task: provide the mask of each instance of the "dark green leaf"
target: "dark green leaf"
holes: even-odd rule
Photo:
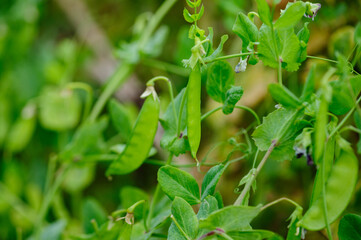
[[[171,166],[164,166],[159,169],[158,174],[158,181],[162,188],[164,192],[169,198],[173,200],[177,196],[182,198],[192,205],[200,203],[200,199],[199,188],[197,183],[193,176],[188,173],[184,171]]]
[[[233,112],[234,108],[237,103],[241,98],[243,94],[243,88],[240,86],[233,86],[227,91],[226,96],[226,97],[223,108],[222,110],[224,114],[229,114]]]
[[[305,13],[306,11],[306,5],[303,1],[300,1],[296,2],[288,3],[285,10],[280,12],[282,12],[280,18],[275,22],[274,27],[277,28],[289,28],[293,27],[298,23]]]
[[[263,118],[263,123],[257,127],[252,135],[258,148],[262,151],[268,150],[274,140],[278,143],[272,152],[271,158],[279,161],[292,159],[294,155],[293,144],[294,146],[294,140],[298,133],[302,128],[302,122],[298,122],[302,116],[302,111],[281,108],[271,113],[266,117]]]
[[[361,216],[353,214],[346,214],[341,220],[339,225],[338,234],[340,240],[361,240]]]
[[[202,202],[208,195],[213,195],[217,184],[219,180],[225,169],[225,166],[222,164],[220,164],[213,167],[208,171],[203,180],[202,184],[202,188],[201,192],[202,192],[201,198]]]
[[[285,87],[282,85],[273,83],[269,85],[269,91],[273,99],[277,102],[281,104],[285,107],[296,108],[300,106],[301,104],[300,100],[289,90]]]
[[[260,206],[255,207],[241,206],[229,206],[222,209],[213,212],[206,218],[200,220],[200,228],[211,230],[218,228],[222,228],[225,232],[234,231],[251,230],[250,223],[259,213],[261,208]]]
[[[183,199],[179,197],[175,197],[175,198],[172,205],[171,212],[175,220],[175,221],[180,225],[176,227],[180,227],[183,230],[186,235],[192,239],[196,237],[198,230],[198,221],[197,217],[189,203]]]
[[[207,86],[206,84],[207,90],[207,92],[211,98],[218,102],[223,103],[224,103],[226,97],[226,93],[229,88],[234,84],[234,73],[232,68],[228,62],[223,61],[219,61],[213,64],[212,64],[208,71]]]

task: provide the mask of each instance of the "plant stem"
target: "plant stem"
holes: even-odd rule
[[[103,92],[94,106],[91,112],[89,117],[89,121],[94,122],[97,118],[101,112],[106,103],[111,96],[124,81],[128,78],[132,71],[135,65],[127,63],[124,62],[116,71],[107,83]]]
[[[325,159],[323,158],[321,170],[322,176],[322,199],[323,203],[322,205],[323,209],[324,219],[326,227],[329,240],[333,240],[332,233],[330,228],[330,224],[328,220],[328,215],[326,197],[326,181],[325,164]],[[327,141],[328,140],[326,140],[324,149],[326,149]],[[325,157],[325,154],[324,155]]]
[[[149,23],[145,29],[142,35],[139,40],[139,49],[142,50],[156,28],[159,24],[160,22],[171,8],[177,1],[178,0],[167,0],[163,2],[163,3],[152,17]]]
[[[356,106],[358,105],[361,100],[361,95],[357,100],[355,105],[347,114],[337,126],[331,133],[328,137],[328,139],[332,137],[345,123],[355,110],[356,110]]]
[[[288,198],[284,197],[281,198],[276,200],[265,205],[261,208],[261,212],[262,211],[280,202],[284,201],[288,202],[292,204],[296,207],[300,207],[301,206],[294,201]]]
[[[241,205],[246,195],[249,191],[254,181],[261,170],[272,152],[276,146],[277,145],[277,141],[275,140],[273,140],[269,148],[261,161],[251,179],[246,184],[240,195],[235,202],[234,205],[239,206],[237,205]]]
[[[333,63],[338,63],[338,61],[333,60],[325,58],[313,56],[307,55],[307,58],[320,60],[327,61]]]
[[[36,223],[35,234],[35,239],[40,239],[40,235],[42,227],[42,224],[46,216],[46,214],[53,199],[57,191],[61,185],[65,177],[65,174],[70,167],[70,165],[63,165],[54,183],[49,189],[46,194],[42,203],[42,205],[39,211],[38,218]]]
[[[159,184],[159,182],[156,187],[155,193],[154,193],[151,204],[149,209],[148,216],[145,223],[145,228],[148,230],[150,226],[150,221],[152,220],[153,214],[154,209],[161,192],[161,188]],[[169,156],[167,160],[165,165],[170,165],[172,161],[173,157],[173,154],[169,154]]]
[[[190,73],[189,69],[186,69],[180,66],[157,60],[153,59],[151,59],[145,58],[147,59],[143,59],[142,62],[143,64],[150,67],[155,68],[172,73],[180,76],[187,77]]]
[[[252,55],[252,53],[240,53],[236,54],[227,55],[219,57],[218,57],[214,59],[207,62],[205,63],[210,63],[222,60],[234,58],[239,58],[239,57]],[[258,53],[253,53],[256,54]]]
[[[255,118],[259,126],[261,124],[260,120],[258,116],[255,111],[248,107],[241,105],[236,105],[235,108],[245,110],[251,113]],[[222,109],[224,107],[222,106],[216,108],[211,110],[203,115],[202,114],[201,121],[202,121],[207,118],[214,113]]]

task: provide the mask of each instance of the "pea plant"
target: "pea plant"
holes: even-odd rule
[[[46,225],[46,219],[50,206],[57,198],[58,190],[70,177],[77,178],[77,167],[94,168],[94,162],[109,162],[105,174],[110,181],[114,176],[132,173],[144,163],[159,166],[156,177],[157,185],[151,198],[141,190],[134,187],[123,188],[121,192],[122,206],[108,215],[95,202],[88,202],[86,209],[87,218],[85,234],[67,234],[69,239],[180,239],[190,240],[213,239],[285,239],[290,240],[307,239],[307,232],[320,231],[329,239],[361,239],[361,217],[356,214],[343,214],[353,198],[358,178],[359,162],[353,147],[343,133],[351,131],[361,134],[361,112],[360,103],[361,75],[354,69],[361,55],[361,24],[357,25],[354,32],[355,47],[349,57],[337,52],[335,60],[307,55],[307,47],[311,33],[308,28],[317,18],[317,14],[321,10],[321,4],[301,1],[289,2],[285,8],[276,13],[276,7],[281,1],[256,0],[258,12],[238,13],[233,26],[233,33],[241,39],[240,52],[229,55],[221,54],[229,36],[224,34],[215,47],[213,28],[202,29],[199,22],[206,10],[201,0],[186,0],[186,6],[183,10],[184,20],[189,23],[188,37],[193,43],[190,58],[183,60],[184,70],[189,76],[187,86],[176,94],[171,79],[164,76],[157,76],[149,80],[141,97],[144,101],[133,126],[129,110],[111,96],[130,76],[140,61],[158,56],[165,39],[165,29],[158,26],[164,16],[177,0],[166,0],[151,17],[140,16],[137,22],[132,40],[122,44],[117,53],[122,60],[121,65],[107,83],[97,101],[93,104],[92,88],[84,83],[67,81],[67,74],[58,88],[46,88],[40,97],[29,102],[23,110],[20,118],[8,135],[6,145],[8,152],[17,153],[29,141],[34,127],[35,116],[38,108],[40,122],[46,128],[59,131],[75,128],[79,124],[74,134],[59,152],[50,157],[44,197],[33,227],[32,239],[58,239],[67,224],[62,220]],[[253,194],[262,187],[256,181],[265,165],[271,162],[279,163],[302,157],[316,172],[308,206],[304,206],[286,196],[276,200],[256,205],[251,203]],[[247,129],[241,131],[227,142],[233,147],[225,159],[211,163],[197,152],[202,140],[202,122],[220,110],[225,117],[235,111],[248,111],[254,120]],[[262,64],[276,70],[278,83],[268,84],[268,92],[276,103],[274,110],[260,119],[255,110],[239,104],[244,92],[244,87],[235,85],[235,74],[244,74],[250,65]],[[261,215],[263,211],[282,201],[295,207],[287,222],[288,232],[286,236],[269,230],[252,228],[252,221]],[[241,161],[251,162],[251,167],[246,175],[239,178],[235,193],[239,195],[232,205],[225,206],[220,193],[216,187],[225,171]],[[285,86],[285,76],[297,71],[308,58],[328,63],[322,70],[313,65],[309,70],[301,93],[294,92]],[[168,155],[165,161],[151,158],[158,152],[154,146],[159,124],[164,131],[159,144]],[[156,89],[159,82],[165,83],[170,100],[164,112]],[[220,106],[202,114],[202,90]],[[114,128],[118,131],[118,135],[109,139],[104,138],[109,121],[107,116],[101,115],[106,104]],[[174,163],[174,158],[189,153],[195,164],[184,165]],[[207,169],[201,184],[186,170],[186,166],[200,171]],[[238,64],[233,66],[225,60],[239,58]],[[11,198],[6,186],[0,183],[0,189]],[[54,105],[63,106],[66,111],[62,114]],[[78,189],[69,182],[68,186],[75,193]],[[357,152],[361,152],[361,140],[357,144]],[[242,153],[241,157],[233,158],[235,152]],[[85,96],[83,107],[79,95]],[[23,141],[17,141],[21,131]]]

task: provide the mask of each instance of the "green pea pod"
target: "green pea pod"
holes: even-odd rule
[[[300,106],[301,104],[300,100],[289,90],[283,86],[274,83],[269,85],[269,91],[273,99],[277,102],[281,104],[285,107],[296,108]]]
[[[159,99],[152,94],[150,94],[146,99],[139,114],[134,127],[130,136],[129,140],[123,153],[111,164],[106,173],[107,176],[115,174],[117,175],[121,175],[129,173],[135,170],[141,166],[148,156],[152,146],[157,129],[158,125],[159,113]]]
[[[326,185],[326,197],[328,220],[329,223],[334,222],[345,209],[347,206],[351,198],[357,181],[358,171],[358,160],[352,151],[348,150],[349,151],[342,150],[332,169]],[[300,221],[299,226],[311,231],[317,231],[326,227],[324,218],[323,205],[323,197],[321,196],[313,202],[311,206]]]
[[[192,71],[190,75],[188,84],[187,89],[187,130],[188,138],[191,150],[192,157],[196,159],[196,154],[198,150],[200,142],[201,136],[201,73],[197,65]]]

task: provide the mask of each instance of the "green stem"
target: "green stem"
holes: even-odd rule
[[[111,77],[106,85],[104,90],[97,101],[92,110],[88,119],[92,122],[94,122],[97,118],[101,112],[106,103],[111,96],[124,81],[128,78],[132,71],[134,67],[132,64],[126,63],[124,62],[116,71],[112,77]]]
[[[258,166],[255,172],[252,176],[252,177],[246,184],[244,188],[239,196],[235,202],[234,205],[238,206],[242,204],[246,195],[249,191],[254,181],[261,170],[269,157],[276,146],[277,145],[277,141],[273,140],[272,143],[261,161]]]
[[[252,55],[252,53],[237,53],[239,54],[234,54],[218,57],[214,59],[207,62],[205,63],[211,63],[217,61],[228,59],[235,58],[239,58],[239,57]],[[257,54],[256,52],[253,54]]]
[[[72,82],[67,84],[67,87],[73,89],[78,89],[82,90],[86,92],[86,98],[85,105],[83,113],[83,121],[87,118],[90,111],[91,105],[92,104],[93,92],[92,88],[87,84],[80,82]]]
[[[44,189],[46,193],[50,187],[52,179],[53,179],[54,174],[56,167],[57,156],[56,155],[52,155],[49,160],[47,172],[45,184],[45,188]]]
[[[245,110],[251,113],[255,118],[259,126],[261,124],[260,120],[258,116],[255,111],[248,107],[240,105],[236,105],[235,108]],[[203,115],[202,114],[201,121],[203,121],[204,120],[214,113],[222,109],[224,107],[222,106],[216,108],[211,110]]]
[[[281,86],[282,84],[282,71],[281,62],[279,62],[278,67],[278,76],[277,74],[278,78],[278,82]]]
[[[151,204],[149,209],[148,216],[146,220],[146,222],[144,222],[145,226],[146,229],[148,230],[150,226],[150,221],[152,220],[153,214],[154,209],[158,199],[161,193],[161,188],[159,184],[159,182],[156,187],[155,193],[154,193]],[[169,154],[169,156],[167,160],[165,165],[170,165],[172,161],[173,157],[173,154]]]
[[[313,56],[307,55],[307,58],[321,60],[333,63],[338,63],[338,61],[333,60],[325,58]]]
[[[326,179],[325,166],[324,161],[325,163],[325,158],[322,163],[321,172],[322,170],[322,203],[325,224],[326,226],[328,236],[330,240],[332,240],[333,239],[332,234],[330,227],[330,224],[328,220],[328,215],[326,197]],[[326,147],[327,141],[326,141],[324,150]]]
[[[359,103],[361,100],[361,95],[357,100],[355,105],[347,114],[337,126],[331,133],[328,137],[329,140],[341,127],[342,127],[352,114],[356,109],[356,107]]]
[[[36,224],[35,233],[35,239],[40,239],[40,235],[42,227],[42,225],[48,211],[50,205],[54,197],[61,185],[65,177],[65,174],[70,167],[70,165],[64,165],[60,170],[59,174],[56,179],[54,183],[49,189],[46,194],[42,203],[42,205],[39,212]]]
[[[163,3],[152,17],[149,23],[145,29],[139,40],[139,49],[142,50],[156,28],[159,24],[160,22],[171,8],[177,1],[178,0],[167,0],[163,2]]]
[[[153,59],[150,59],[146,58],[148,59],[143,59],[142,62],[145,65],[149,67],[160,69],[160,70],[168,72],[181,76],[185,77],[189,76],[190,72],[189,70],[179,66],[165,62]]]
[[[179,113],[178,117],[177,126],[178,126],[177,129],[177,136],[180,136],[181,127],[181,123],[182,119],[183,111],[185,104],[188,88],[186,88],[186,89],[183,96],[182,97]]]
[[[170,96],[173,110],[174,118],[175,119],[177,119],[177,116],[175,104],[173,90],[171,82],[167,77],[162,76],[158,76],[151,79],[147,82],[147,86],[154,86],[154,83],[159,80],[162,80],[166,82],[167,83]],[[177,128],[178,130],[178,126],[177,124]]]
[[[262,211],[280,202],[284,201],[288,202],[292,204],[297,208],[302,208],[301,206],[294,201],[288,198],[283,197],[267,204],[261,208],[261,212]]]

